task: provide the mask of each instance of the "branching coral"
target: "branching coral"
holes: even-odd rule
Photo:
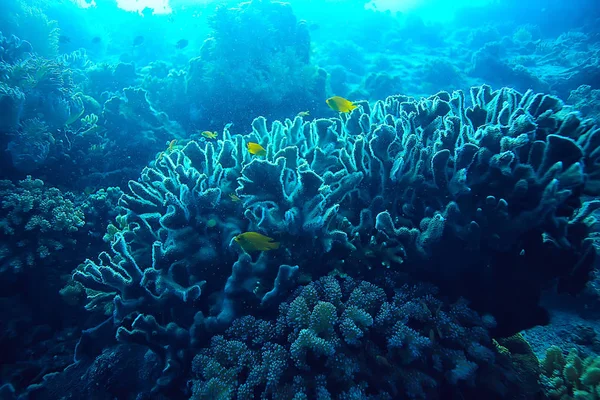
[[[110,224],[117,217],[119,209],[118,202],[124,191],[117,187],[109,187],[105,189],[101,189],[89,194],[81,206],[82,211],[86,217],[88,234],[91,236],[99,239],[103,237]]]
[[[31,172],[43,165],[47,158],[51,147],[54,142],[54,137],[49,131],[45,123],[40,120],[35,118],[23,122],[20,127],[14,138],[9,142],[8,147],[12,160],[13,166],[19,170],[26,172]]]
[[[45,265],[50,264],[56,260],[58,251],[75,247],[76,242],[75,234],[84,224],[84,214],[56,188],[46,188],[41,180],[34,180],[30,178],[21,181],[17,187],[9,181],[0,181],[1,192],[2,216],[0,223],[0,272],[18,272],[23,269],[33,267],[38,263]]]
[[[446,391],[454,385],[466,399],[476,386],[478,395],[506,397],[519,391],[518,381],[511,374],[512,366],[499,356],[487,332],[486,322],[462,302],[448,306],[436,298],[434,292],[424,287],[403,286],[390,299],[381,288],[369,283],[325,277],[297,291],[290,301],[281,305],[277,323],[246,317],[236,321],[223,336],[213,336],[210,348],[203,350],[193,359],[195,376],[192,399],[230,398],[269,398],[292,399],[326,398],[335,399],[358,398],[398,398],[427,399],[443,398]]]
[[[249,209],[245,214],[255,226],[277,232],[300,232],[290,228],[291,222],[306,229],[318,221],[323,251],[332,250],[330,236],[345,248],[370,248],[398,264],[398,255],[403,261],[402,268],[437,282],[446,290],[458,293],[471,293],[477,307],[489,310],[494,304],[520,303],[522,312],[531,313],[521,319],[511,316],[515,328],[526,321],[543,321],[544,315],[536,306],[541,283],[561,277],[560,290],[575,291],[581,289],[587,280],[594,256],[591,240],[585,238],[590,229],[583,221],[589,210],[578,201],[581,192],[596,193],[597,179],[594,167],[599,129],[568,112],[558,99],[529,92],[523,95],[508,88],[495,92],[486,86],[472,89],[471,97],[472,107],[466,107],[466,100],[461,92],[439,94],[419,101],[400,96],[376,103],[372,111],[365,106],[340,120],[320,120],[301,126],[298,120],[285,126],[275,123],[271,132],[257,119],[251,139],[267,147],[262,177],[255,172],[247,180],[270,185],[280,179],[280,185],[253,187],[247,192],[244,174],[257,168],[259,161],[255,161],[242,171],[241,187],[237,192]],[[318,194],[300,210],[289,203],[290,196],[298,194],[298,172],[307,167],[323,179]],[[504,298],[514,287],[514,275],[530,283],[520,297]],[[302,155],[296,172],[283,166],[297,151]],[[486,285],[493,296],[484,299],[469,289]],[[345,269],[362,260],[351,254],[346,258]],[[484,265],[492,269],[487,277]],[[322,211],[309,210],[318,205]]]
[[[19,125],[23,112],[25,101],[25,96],[21,90],[17,88],[13,88],[5,84],[0,82],[0,132],[4,133],[9,132],[14,132]]]
[[[3,108],[7,114],[9,127],[15,128],[16,124],[29,119],[42,118],[47,126],[58,129],[82,115],[83,109],[81,102],[73,93],[75,87],[72,70],[59,60],[48,59],[33,55],[26,58],[14,58],[11,64],[2,63],[4,70],[0,77],[1,99],[6,108]]]
[[[545,392],[550,399],[558,399],[562,400],[581,399],[592,400],[600,398],[600,357],[595,356],[581,357],[576,349],[571,350],[566,358],[563,354],[561,349],[555,345],[546,350],[546,356],[541,362],[542,378],[542,382]]]
[[[113,310],[110,322],[119,340],[143,343],[156,351],[175,340],[177,344],[161,352],[166,372],[156,389],[178,386],[189,365],[190,351],[202,342],[202,332],[224,329],[234,318],[259,310],[268,313],[300,275],[317,278],[337,268],[348,274],[377,277],[383,267],[436,283],[450,297],[467,297],[475,310],[492,313],[499,323],[492,332],[505,335],[546,320],[538,301],[542,288],[557,280],[560,291],[577,292],[586,284],[595,254],[586,219],[595,206],[581,202],[582,193],[596,194],[598,179],[595,168],[600,130],[567,109],[553,96],[503,89],[495,92],[487,86],[472,88],[469,107],[463,92],[445,93],[419,100],[397,95],[371,105],[363,102],[351,114],[305,122],[299,117],[267,126],[265,118],[254,120],[251,134],[232,136],[227,128],[213,141],[191,142],[166,152],[144,171],[139,182],[129,182],[129,191],[119,202],[124,211],[111,228],[112,252],[100,254],[100,262],[88,261],[73,277],[88,289],[88,309]],[[245,230],[259,232],[281,242],[280,250],[245,255],[232,238]],[[264,156],[252,156],[245,147],[252,141],[265,147]],[[307,331],[305,339],[320,344],[325,355],[332,348]],[[465,362],[455,373],[471,375],[475,365]],[[352,325],[342,325],[349,336],[361,334]]]
[[[157,385],[157,389],[172,385],[188,365],[186,358],[204,331],[225,325],[242,312],[243,302],[248,302],[248,306],[277,299],[293,276],[297,267],[281,264],[265,254],[254,260],[245,253],[237,254],[229,250],[230,242],[234,235],[241,232],[238,220],[233,216],[239,208],[224,195],[234,190],[230,187],[237,177],[235,170],[240,168],[242,157],[240,136],[234,149],[232,140],[217,153],[211,144],[202,149],[194,142],[161,158],[154,167],[145,169],[141,182],[129,182],[130,193],[121,197],[120,204],[126,213],[119,218],[121,230],[113,233],[112,254],[102,253],[98,264],[89,260],[73,277],[88,289],[88,309],[113,310],[112,319],[120,341],[142,343],[156,350],[170,343],[175,335],[180,337],[171,352],[159,352],[165,364],[164,378]],[[180,310],[167,317],[159,310],[167,309]],[[149,334],[156,329],[164,335],[154,336]],[[216,303],[207,301],[218,295]],[[232,169],[225,172],[224,165]]]
[[[591,86],[587,85],[581,85],[576,90],[572,90],[567,101],[568,103],[573,105],[575,109],[579,110],[584,117],[593,118],[597,121],[600,121],[600,89],[596,89],[592,90]]]

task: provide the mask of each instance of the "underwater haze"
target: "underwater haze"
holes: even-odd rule
[[[0,11],[0,400],[244,400],[389,400],[600,399],[600,221],[600,10],[597,0],[293,0],[289,2],[270,0],[1,0]]]

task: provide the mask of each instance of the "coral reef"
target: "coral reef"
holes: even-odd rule
[[[43,10],[44,4],[39,1],[20,1],[8,1],[0,7],[0,25],[5,35],[9,36],[14,35],[30,43],[38,54],[44,57],[53,57],[57,56],[59,47],[59,39],[60,31],[58,27],[58,22],[49,18]]]
[[[19,88],[14,88],[9,86],[4,83],[0,83],[0,104],[1,108],[0,123],[0,132],[6,133],[7,132],[13,132],[17,130],[22,116],[25,100],[25,96]]]
[[[29,177],[15,186],[9,181],[0,181],[2,203],[2,218],[0,222],[1,231],[0,262],[0,273],[17,273],[24,269],[42,266],[38,264],[50,265],[57,261],[59,252],[62,258],[65,249],[73,248],[76,244],[75,234],[84,224],[84,215],[77,207],[56,188],[46,188],[41,180]]]
[[[188,71],[175,69],[165,62],[155,62],[142,69],[141,73],[143,77],[141,85],[148,93],[150,102],[160,110],[166,112],[171,119],[186,127],[200,123],[197,113],[193,112],[198,105],[198,99],[190,98],[185,95],[187,92],[187,77]]]
[[[114,222],[119,213],[118,201],[124,192],[118,187],[109,187],[105,189],[100,189],[88,195],[80,206],[81,211],[85,214],[86,228],[89,236],[99,239],[104,238],[105,234],[112,222]],[[88,190],[93,191],[93,188],[88,188]]]
[[[193,353],[209,332],[222,331],[237,317],[272,310],[301,275],[316,278],[337,270],[367,278],[388,270],[435,283],[451,299],[465,296],[478,312],[491,313],[499,323],[489,330],[495,335],[507,335],[548,320],[538,303],[542,289],[554,281],[559,291],[577,293],[588,281],[595,253],[587,219],[596,203],[584,203],[581,195],[597,191],[594,145],[600,130],[570,112],[553,96],[482,86],[473,88],[469,107],[463,92],[441,93],[422,100],[397,95],[371,105],[363,103],[349,115],[305,122],[299,117],[267,127],[264,117],[254,120],[252,134],[232,136],[226,128],[216,141],[191,142],[161,154],[120,199],[121,214],[109,229],[112,251],[100,253],[99,262],[88,260],[72,276],[87,291],[87,309],[110,316],[103,325],[119,342],[144,344],[163,359],[164,370],[153,391],[174,393],[181,389]],[[260,232],[279,241],[282,249],[248,255],[231,239],[246,231]],[[245,149],[250,142],[263,144],[266,153],[261,157],[253,156]],[[82,337],[78,358],[96,355],[95,350]]]
[[[226,197],[226,189],[236,177],[234,171],[223,172],[223,165],[241,166],[242,153],[231,153],[232,147],[220,151],[221,159],[213,159],[216,151],[211,144],[202,149],[193,141],[182,149],[161,157],[153,168],[146,168],[142,183],[130,182],[130,194],[124,195],[119,202],[125,213],[117,219],[122,229],[114,231],[111,255],[103,253],[99,264],[89,261],[74,276],[75,281],[81,282],[88,290],[88,309],[110,310],[117,329],[117,337],[120,341],[142,343],[152,348],[169,344],[173,334],[182,335],[178,346],[167,354],[160,353],[171,375],[171,369],[185,368],[185,355],[203,330],[229,323],[240,311],[241,298],[263,302],[273,301],[293,275],[294,267],[277,264],[266,255],[253,261],[248,254],[228,251],[231,239],[240,231],[236,218],[230,216],[239,208]],[[165,319],[154,313],[166,307],[180,310],[163,329],[157,324]],[[218,311],[210,310],[208,299],[215,294],[222,294]],[[258,282],[264,280],[263,286],[270,280],[272,287],[262,293],[256,289]],[[143,333],[158,329],[164,331],[164,335],[152,338]],[[205,324],[203,313],[207,314],[214,314]],[[170,384],[166,376],[158,386]],[[130,319],[137,315],[129,330]]]
[[[563,400],[578,399],[597,399],[600,395],[598,391],[600,384],[600,357],[596,356],[581,357],[577,350],[573,349],[565,358],[561,349],[555,345],[547,349],[546,356],[541,362],[542,378],[543,388],[549,399],[559,399]]]
[[[52,185],[64,181],[75,181],[79,188],[118,185],[124,185],[144,165],[171,140],[183,137],[184,133],[178,124],[170,120],[166,114],[153,108],[144,89],[130,86],[135,84],[137,75],[133,64],[118,63],[114,66],[92,64],[83,52],[53,59],[44,58],[36,55],[23,56],[32,47],[27,43],[13,36],[10,40],[3,38],[3,60],[0,64],[5,73],[0,74],[0,102],[2,106],[0,129],[0,141],[10,154],[10,165],[20,174],[39,172],[43,167],[45,174],[39,175]],[[87,95],[77,90],[83,89]]]
[[[27,120],[20,124],[20,129],[8,144],[7,149],[11,156],[14,167],[23,172],[32,172],[44,165],[50,152],[51,147],[55,141],[54,136],[50,133],[47,124],[36,118]]]
[[[506,19],[489,20],[487,14],[435,24],[425,22],[417,16],[409,14],[405,16],[379,13],[377,24],[380,28],[371,31],[368,39],[361,34],[367,22],[344,20],[349,35],[337,36],[317,35],[322,40],[314,40],[316,60],[332,74],[332,83],[339,79],[334,75],[340,75],[340,68],[346,75],[356,75],[351,90],[341,91],[333,83],[331,87],[334,94],[345,96],[349,94],[357,96],[352,100],[377,98],[377,87],[370,87],[367,77],[372,74],[385,73],[398,78],[402,84],[402,93],[414,96],[424,96],[439,90],[466,89],[470,86],[485,84],[511,87],[523,92],[529,89],[557,95],[565,100],[571,91],[583,84],[593,85],[596,90],[599,70],[597,32],[592,28],[577,24],[570,30],[548,33],[544,33],[543,24],[550,20],[546,16],[530,21],[517,20],[509,12]],[[505,14],[511,6],[504,2],[499,8],[507,7]],[[328,29],[334,29],[335,24],[332,20]],[[563,10],[567,15],[571,10]],[[385,58],[386,63],[378,63]]]
[[[567,104],[572,104],[574,108],[581,112],[582,116],[592,118],[596,121],[600,121],[600,89],[593,89],[588,85],[582,85],[572,91],[567,100]]]
[[[472,67],[469,72],[470,74],[484,79],[491,84],[499,82],[511,82],[518,90],[525,90],[530,88],[536,91],[541,91],[548,92],[550,88],[550,84],[543,80],[535,73],[519,63],[520,58],[511,59],[507,59],[506,49],[510,47],[507,40],[487,43],[481,48],[473,53],[472,62]]]
[[[210,347],[202,351],[194,358],[192,368],[197,377],[193,381],[193,399],[233,398],[240,399],[260,398],[297,399],[322,398],[338,399],[355,398],[396,398],[429,399],[445,398],[448,392],[459,390],[464,398],[471,398],[475,394],[489,398],[507,398],[518,394],[532,396],[539,390],[534,387],[527,394],[523,391],[507,356],[499,354],[488,333],[488,327],[494,323],[493,319],[480,317],[461,301],[448,305],[437,299],[432,289],[420,286],[403,286],[390,297],[380,288],[367,282],[325,277],[302,288],[287,302],[281,305],[276,323],[258,320],[250,316],[237,320],[224,334],[212,338]]]
[[[310,38],[307,25],[302,21],[298,22],[289,4],[271,1],[250,1],[231,8],[219,7],[210,21],[212,32],[211,37],[205,40],[199,56],[191,60],[187,78],[187,96],[192,104],[196,104],[197,124],[202,131],[207,128],[218,129],[231,121],[237,126],[245,126],[249,121],[247,115],[264,115],[269,118],[284,118],[292,112],[307,110],[314,112],[325,107],[322,103],[325,93],[326,73],[310,63]]]
[[[72,363],[72,349],[76,343],[80,333],[74,326],[57,332],[56,316],[50,314],[56,314],[55,300],[48,289],[48,281],[41,284],[19,289],[27,289],[29,293],[35,293],[43,299],[46,306],[39,307],[44,311],[32,310],[23,294],[16,294],[8,297],[5,291],[0,299],[2,311],[0,327],[0,349],[3,361],[0,370],[0,377],[5,387],[0,387],[0,399],[17,399],[16,393],[20,393],[33,382],[42,382],[42,378],[62,371]],[[6,285],[1,286],[6,290]]]
[[[29,42],[20,39],[14,35],[7,37],[0,32],[0,59],[3,63],[8,64],[13,64],[22,59],[29,53],[33,52],[32,46]]]
[[[0,399],[94,398],[143,399],[215,398],[350,399],[434,398],[467,399],[535,398],[590,399],[598,397],[599,370],[597,324],[600,170],[598,92],[600,83],[598,8],[589,0],[576,7],[557,1],[540,10],[519,0],[489,3],[487,16],[476,7],[451,11],[443,0],[399,13],[382,11],[366,0],[315,7],[313,2],[253,0],[234,5],[172,3],[173,13],[116,10],[112,4],[10,0],[0,3],[0,177],[0,359]],[[338,115],[324,101],[334,94],[348,98],[357,108]],[[567,355],[552,346],[540,365],[537,358],[551,343],[578,347]],[[549,16],[561,16],[560,28],[548,25]],[[445,21],[425,18],[429,6]]]
[[[84,92],[94,98],[98,101],[107,100],[106,96],[118,93],[125,88],[130,87],[135,87],[139,77],[134,64],[121,62],[115,64],[101,63],[88,66],[85,71],[86,79],[83,83]]]
[[[32,54],[25,56],[27,50],[31,51],[31,45],[13,36],[12,41],[7,41],[6,56],[0,64],[3,72],[0,76],[0,102],[2,106],[2,123],[0,123],[0,143],[6,147],[11,156],[12,167],[22,173],[31,173],[49,164],[62,153],[63,129],[77,120],[84,112],[84,105],[81,97],[76,94],[72,71],[59,60],[47,59]]]

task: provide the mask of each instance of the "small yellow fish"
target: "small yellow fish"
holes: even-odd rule
[[[300,117],[306,117],[310,115],[309,111],[302,111],[297,114]]]
[[[252,142],[249,142],[247,145],[248,151],[252,154],[256,156],[266,156],[266,151],[260,144]]]
[[[230,194],[229,195],[229,196],[232,202],[240,202],[241,200],[238,196],[232,193]]]
[[[239,244],[242,249],[247,252],[266,251],[278,249],[280,245],[279,242],[274,242],[273,239],[256,232],[246,232],[236,236],[234,239],[235,242]]]
[[[163,157],[165,152],[167,152],[167,154],[173,151],[174,147],[178,140],[174,139],[170,141],[166,150],[165,151],[160,153],[158,157],[158,161],[161,161]]]
[[[217,135],[217,132],[204,131],[200,134],[204,137],[208,139],[216,139]]]
[[[177,141],[178,140],[174,139],[170,141],[168,146],[167,151],[169,152],[173,151],[174,147],[177,142]]]
[[[327,99],[326,102],[330,108],[336,111],[346,113],[351,111],[357,107],[355,104],[348,100],[339,96],[334,96]]]

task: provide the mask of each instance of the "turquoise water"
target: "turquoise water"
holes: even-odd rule
[[[598,284],[597,258],[600,181],[600,10],[594,1],[502,1],[382,0],[208,1],[3,0],[0,11],[0,399],[591,399],[598,395]]]

